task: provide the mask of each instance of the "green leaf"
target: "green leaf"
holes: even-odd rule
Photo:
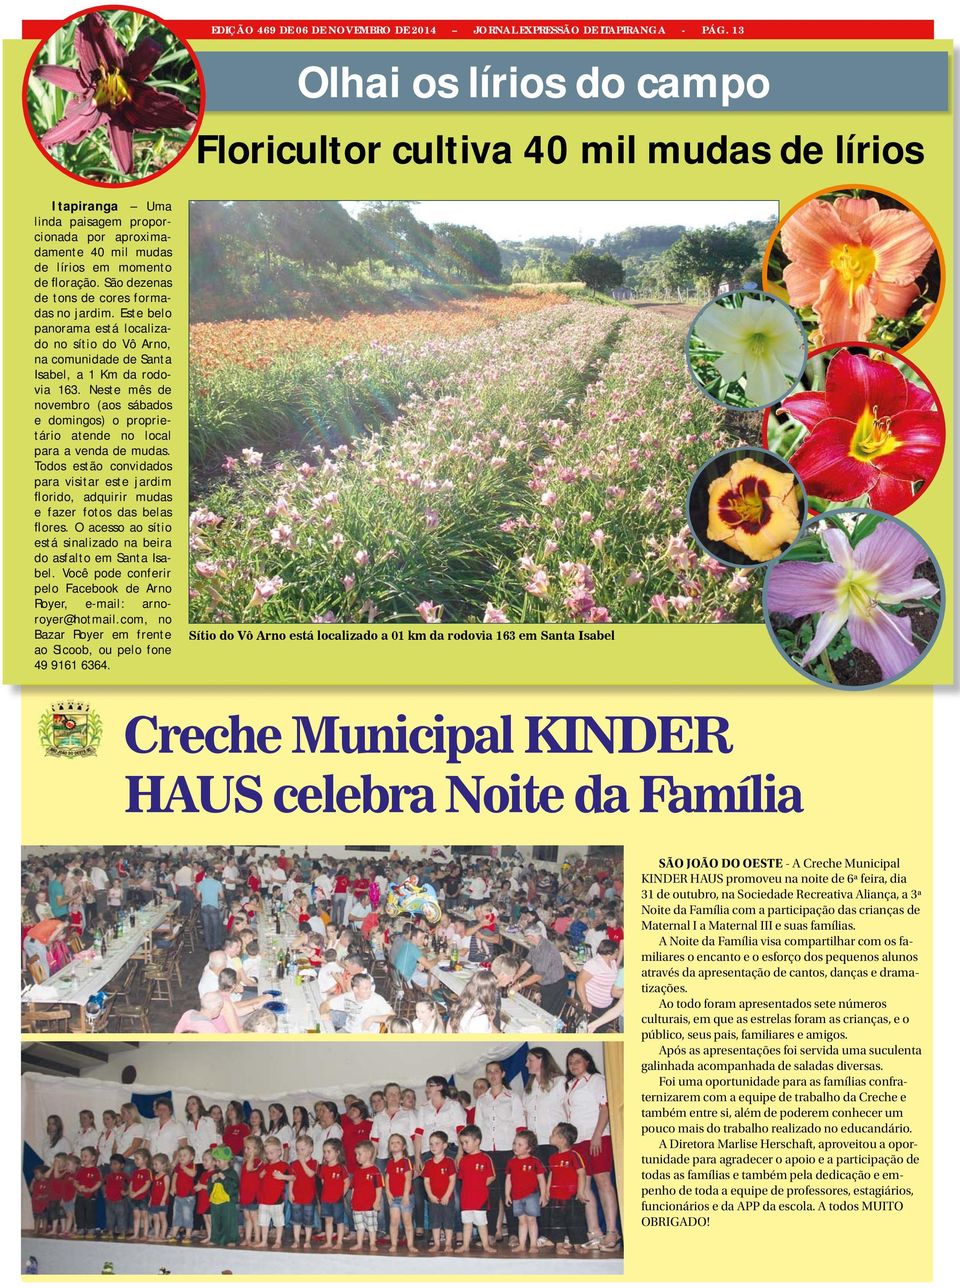
[[[801,560],[811,562],[820,562],[827,556],[822,542],[819,536],[811,534],[800,539],[781,556],[781,562]]]
[[[874,512],[861,518],[857,523],[850,537],[851,547],[856,547],[858,543],[875,531],[880,524],[889,517],[881,512]]]

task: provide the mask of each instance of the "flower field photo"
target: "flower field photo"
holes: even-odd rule
[[[685,498],[693,476],[716,452],[759,442],[760,419],[721,408],[697,390],[686,371],[683,339],[696,306],[644,306],[558,283],[486,283],[439,293],[408,308],[331,310],[330,315],[195,322],[191,329],[191,414],[190,615],[195,623],[497,623],[760,622],[759,580],[698,550],[685,520]]]

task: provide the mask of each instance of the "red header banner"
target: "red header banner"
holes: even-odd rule
[[[419,41],[626,40],[769,41],[928,40],[934,37],[933,19],[905,20],[629,20],[618,19],[550,20],[351,20],[322,19],[208,20],[172,20],[171,27],[188,41],[227,40],[280,40]],[[22,21],[22,38],[40,41],[62,26],[63,19],[30,19]]]

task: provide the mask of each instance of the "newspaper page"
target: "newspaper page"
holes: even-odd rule
[[[270,16],[245,15],[115,9],[19,16],[5,43],[4,679],[21,780],[20,1270],[43,1277],[576,1279],[678,1282],[948,1282],[934,1245],[934,1145],[951,1137],[934,1099],[934,919],[949,915],[948,821],[956,777],[935,734],[953,710],[953,47],[950,20],[902,14],[714,18]]]

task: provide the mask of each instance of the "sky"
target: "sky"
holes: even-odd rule
[[[631,226],[684,225],[688,228],[778,218],[778,203],[774,201],[520,201],[422,201],[415,206],[415,214],[420,221],[432,226],[440,221],[478,227],[498,242],[517,241],[554,235],[574,236],[581,241],[597,239]],[[351,215],[363,207],[362,202],[342,202]]]

